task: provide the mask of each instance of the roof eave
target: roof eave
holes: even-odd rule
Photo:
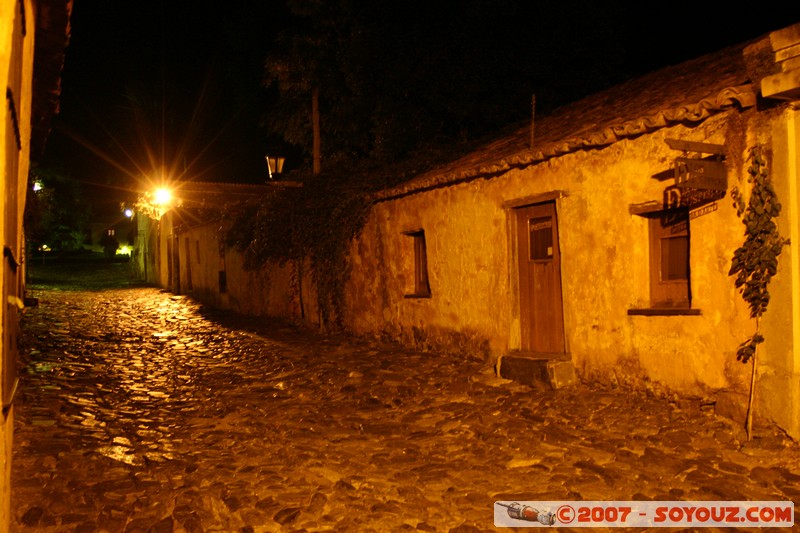
[[[372,197],[378,202],[390,200],[433,189],[482,178],[488,179],[503,174],[512,169],[522,169],[555,158],[582,150],[601,148],[614,144],[624,139],[631,138],[680,123],[699,123],[714,115],[734,108],[743,109],[756,105],[757,94],[750,83],[743,85],[728,87],[717,93],[694,103],[660,111],[653,114],[618,123],[546,144],[542,146],[520,151],[510,156],[499,158],[495,163],[472,166],[467,166],[451,172],[442,173],[434,170],[415,179],[393,188],[380,191]]]

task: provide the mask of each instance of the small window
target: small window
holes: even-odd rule
[[[688,213],[684,211],[678,212],[665,212],[650,219],[650,282],[651,307],[659,307],[689,308],[691,304],[690,277],[690,245]]]
[[[107,231],[107,235],[111,237],[114,237],[115,235],[115,229],[108,229]]]
[[[408,232],[405,234],[413,239],[414,261],[414,282],[413,293],[406,296],[408,297],[430,297],[431,295],[427,269],[427,256],[425,236],[423,229],[418,231]]]
[[[553,260],[553,232],[552,228],[553,222],[553,217],[547,217],[535,218],[529,219],[529,233],[530,243],[529,248],[531,261],[542,260]]]

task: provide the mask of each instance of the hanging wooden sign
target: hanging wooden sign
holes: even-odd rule
[[[674,170],[675,186],[681,189],[689,189],[723,191],[727,191],[727,171],[723,161],[724,157],[724,146],[720,145],[674,139],[664,139],[669,147],[675,150],[680,150],[684,152],[684,157],[677,157],[674,162]],[[712,154],[702,159],[701,154]],[[690,154],[696,154],[696,157],[685,157]]]
[[[723,191],[727,190],[727,177],[725,164],[721,161],[702,159],[693,159],[680,157],[675,159],[675,186],[679,188],[689,188],[707,190],[716,190]]]

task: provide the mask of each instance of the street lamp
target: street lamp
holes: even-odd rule
[[[156,189],[154,193],[153,202],[155,205],[162,206],[167,206],[171,202],[172,198],[172,193],[169,189],[161,187],[163,188]]]
[[[274,179],[272,174],[278,174],[282,173],[283,163],[284,165],[285,158],[280,156],[274,156],[266,155],[265,158],[267,162],[268,166],[269,178]]]
[[[166,187],[162,187],[157,189],[144,192],[135,205],[136,212],[155,219],[160,219],[172,206],[175,202],[172,190]]]

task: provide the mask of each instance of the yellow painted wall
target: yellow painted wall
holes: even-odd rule
[[[173,289],[173,282],[171,275],[170,263],[173,259],[170,257],[171,249],[171,241],[173,238],[173,212],[167,212],[156,222],[157,226],[156,251],[156,279],[159,286],[169,289]]]
[[[349,326],[360,332],[382,331],[405,341],[413,341],[422,347],[438,347],[443,341],[471,352],[484,353],[503,351],[506,346],[505,332],[510,315],[506,302],[508,291],[508,259],[505,247],[505,213],[497,208],[497,191],[489,190],[487,182],[478,182],[467,188],[445,188],[410,197],[402,201],[381,203],[374,208],[367,225],[352,252],[352,279],[346,290]],[[425,229],[431,298],[404,298],[414,292],[414,267],[413,238],[402,232]],[[447,209],[458,203],[458,209]]]
[[[785,247],[779,259],[778,272],[770,284],[770,307],[762,320],[762,330],[766,340],[759,351],[757,402],[759,412],[783,428],[796,439],[800,439],[800,350],[798,346],[800,335],[800,195],[798,179],[800,175],[800,112],[790,106],[781,109],[779,114],[757,134],[752,134],[756,141],[768,144],[772,154],[770,173],[783,210],[777,221],[779,231],[783,237],[790,238],[791,244]]]
[[[36,12],[33,3],[29,0],[23,2],[26,26],[23,31],[20,4],[17,0],[0,0],[0,80],[3,88],[10,88],[13,94],[21,146],[18,146],[12,127],[12,119],[7,101],[2,107],[2,126],[0,130],[0,160],[3,166],[0,181],[3,190],[2,209],[3,216],[0,216],[0,234],[17,261],[21,261],[23,248],[22,222],[29,164],[33,59]],[[10,521],[10,484],[14,415],[12,406],[7,413],[0,415],[0,531],[8,530]],[[3,319],[0,324],[6,324],[6,314],[12,312],[16,315],[10,318],[10,328],[15,331],[3,330],[3,341],[0,356],[4,361],[17,354],[5,352],[5,347],[9,336],[17,337],[16,313],[4,302],[2,306]],[[18,271],[19,282],[13,287],[5,286],[5,279],[0,275],[0,287],[3,295],[22,297],[21,267]]]
[[[13,418],[13,408],[9,417],[3,417],[0,421],[0,530],[4,531],[8,529],[10,505],[10,472],[12,448]],[[9,70],[12,42],[14,35],[14,9],[16,2],[12,0],[1,0],[0,5],[0,81],[5,88],[9,81]],[[0,161],[3,165],[3,171],[0,175],[0,185],[3,191],[7,190],[6,160],[8,156],[6,148],[9,141],[6,137],[7,125],[11,119],[9,114],[7,105],[3,105],[1,110],[3,120],[0,129]],[[5,235],[5,217],[0,217],[0,235]],[[0,276],[0,289],[3,289],[4,278]],[[4,194],[2,199],[4,212],[6,199]],[[0,357],[6,358],[7,354],[0,353]]]
[[[179,244],[180,285],[181,293],[190,295],[217,308],[226,309],[245,315],[278,317],[314,325],[319,325],[319,312],[310,266],[299,268],[297,262],[288,262],[282,265],[272,264],[264,268],[255,270],[246,268],[244,256],[231,248],[224,246],[224,252],[220,252],[219,224],[215,222],[191,227],[174,228],[173,217],[174,213],[170,212],[162,218],[160,239],[166,255],[167,241],[172,234],[173,246],[177,237]],[[159,277],[159,285],[166,288],[168,263],[165,257],[160,260],[162,273]],[[219,271],[224,271],[227,279],[226,290],[220,291]],[[188,254],[186,244],[187,238],[189,242]]]
[[[186,255],[185,244],[181,248],[182,284],[185,292],[213,305],[219,307],[223,306],[222,297],[219,291],[219,278],[218,274],[222,260],[219,256],[219,248],[216,236],[207,225],[180,234],[180,239],[185,243],[185,239],[189,238],[190,246],[189,258]],[[192,290],[188,289],[188,279],[189,270],[192,278],[191,284]],[[201,245],[198,253],[198,241]],[[185,267],[189,264],[190,268]]]

